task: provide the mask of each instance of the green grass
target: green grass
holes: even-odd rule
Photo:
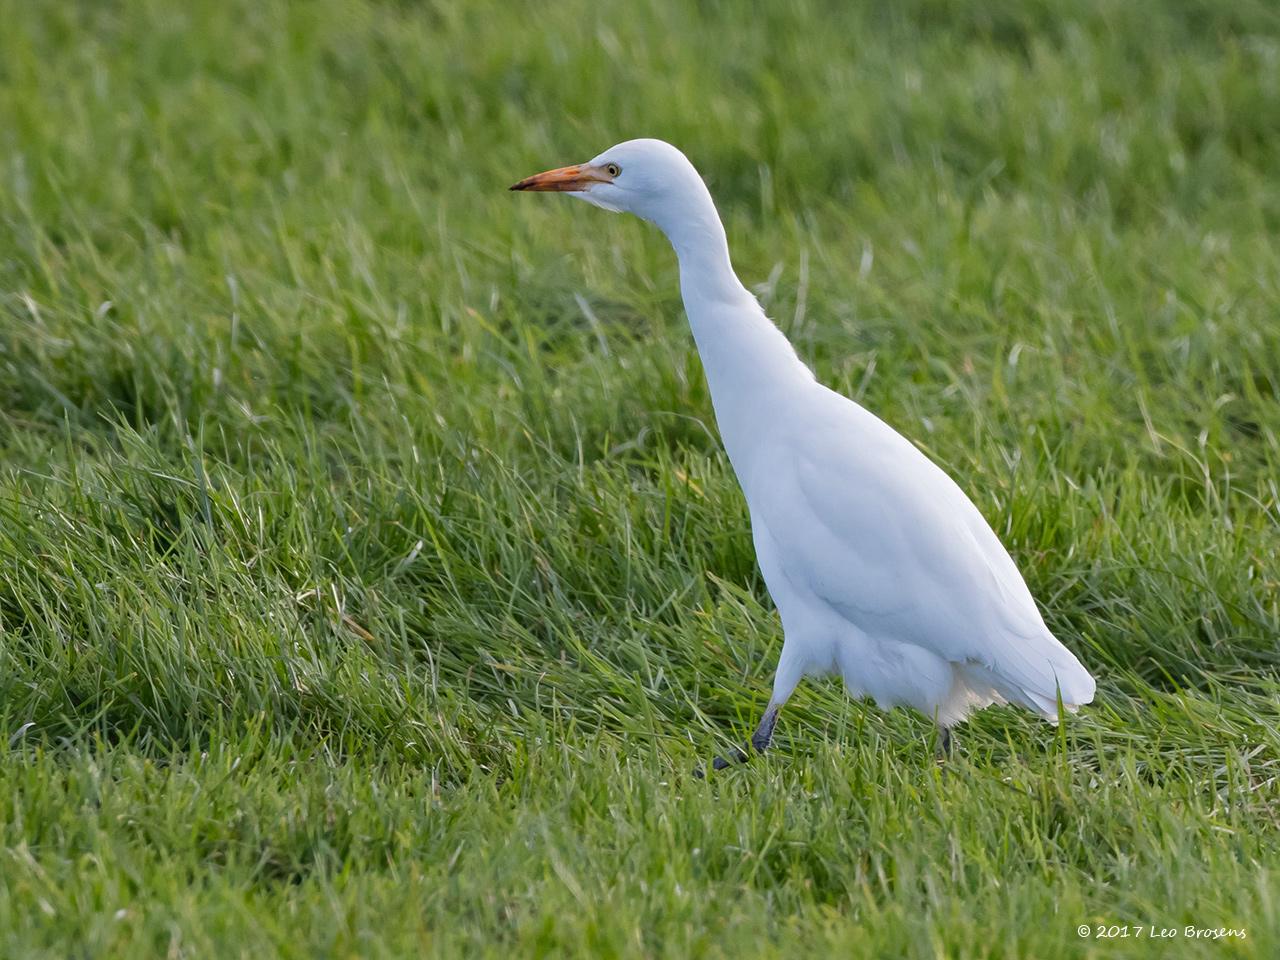
[[[1280,955],[1280,243],[1280,8],[1260,0],[702,4],[568,0],[533,12],[509,3],[239,0],[0,3],[0,956],[497,956],[1272,957]],[[1057,731],[1013,710],[989,710],[959,732],[957,758],[939,770],[924,719],[846,701],[836,683],[807,683],[784,712],[776,753],[700,782],[692,767],[751,730],[766,699],[781,632],[754,564],[744,504],[720,447],[667,246],[650,227],[559,198],[508,195],[508,182],[643,134],[676,141],[704,171],[722,207],[739,272],[821,375],[916,440],[969,490],[1016,557],[1051,624],[1101,679],[1097,703]],[[1178,928],[1177,940],[1079,938],[1080,923]],[[1186,941],[1185,925],[1247,930],[1232,942]]]

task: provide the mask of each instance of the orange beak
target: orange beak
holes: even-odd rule
[[[605,171],[587,164],[580,164],[549,170],[524,179],[508,188],[513,191],[575,192],[585,190],[592,182],[608,182],[612,179]]]

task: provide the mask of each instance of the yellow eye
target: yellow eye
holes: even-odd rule
[[[615,163],[608,163],[605,168],[610,177],[615,178],[619,175],[621,171],[619,166]]]

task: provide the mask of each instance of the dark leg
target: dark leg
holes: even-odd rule
[[[728,759],[721,757],[716,757],[713,762],[713,769],[720,770],[728,767],[735,763],[743,763],[748,761],[751,755],[749,751],[764,752],[770,745],[780,709],[780,704],[771,704],[766,710],[758,726],[749,743],[744,745],[744,748],[735,749]]]
[[[770,746],[781,705],[771,703],[765,712],[751,740],[751,744],[757,752],[763,752]]]
[[[952,742],[951,732],[949,727],[939,726],[938,749],[938,759],[943,760],[949,758],[951,754]]]

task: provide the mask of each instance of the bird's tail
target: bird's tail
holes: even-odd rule
[[[970,661],[963,665],[964,680],[969,689],[987,695],[990,699],[1014,703],[1030,710],[1052,724],[1057,724],[1059,717],[1059,697],[1065,713],[1073,713],[1093,700],[1096,689],[1096,680],[1069,650],[1057,643],[1058,649],[1050,656],[1044,672],[1034,678],[1023,676],[1016,679],[996,672],[983,665]]]
[[[1096,692],[1096,680],[1068,649],[1060,646],[1057,655],[1049,659],[1054,683],[1051,688],[1022,689],[1023,696],[1017,700],[1055,725],[1059,717],[1059,699],[1064,712],[1073,713],[1093,700]]]

